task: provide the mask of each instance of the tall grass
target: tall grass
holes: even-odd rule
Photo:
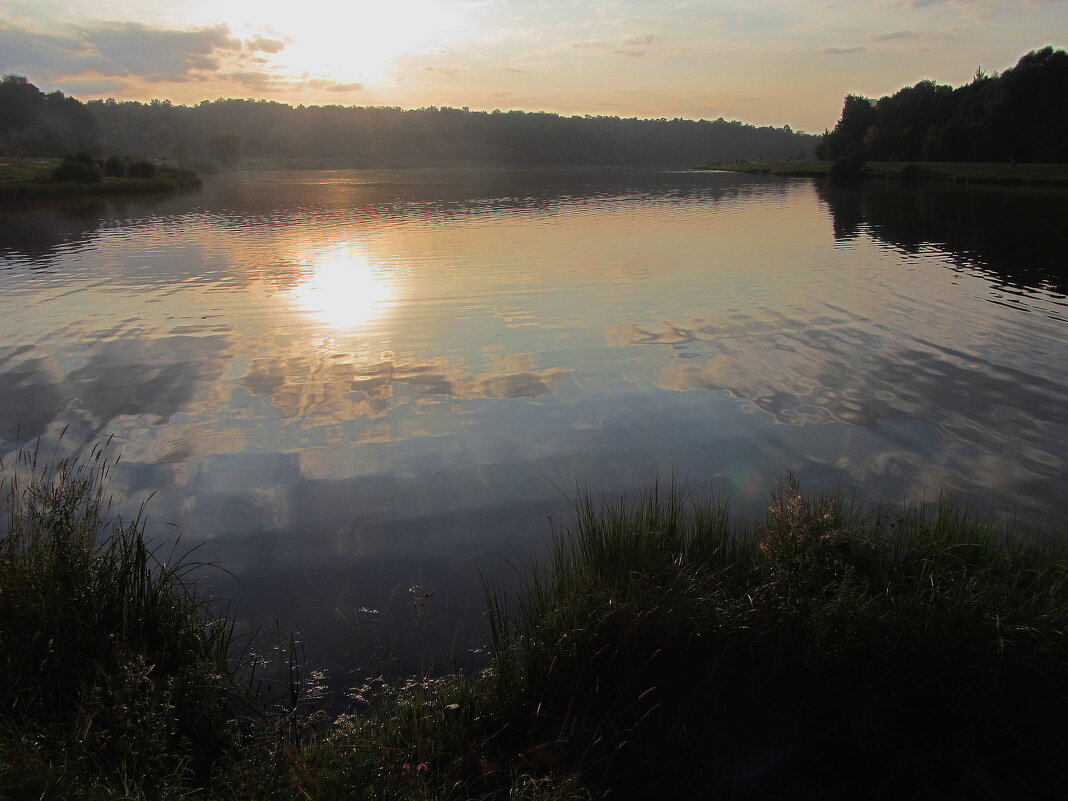
[[[529,568],[517,599],[489,594],[496,666],[531,702],[540,738],[555,738],[562,765],[581,769],[589,781],[620,796],[705,792],[731,797],[956,797],[1054,794],[1068,789],[1060,758],[1068,740],[1061,725],[1068,708],[1068,550],[1027,537],[944,499],[933,508],[862,511],[841,495],[805,495],[789,475],[772,495],[766,519],[754,524],[734,521],[725,505],[672,484],[631,500],[604,498],[587,492],[578,497],[574,525],[558,533],[548,562]]]
[[[230,626],[212,616],[188,579],[195,564],[176,553],[174,545],[154,547],[146,540],[142,518],[117,522],[110,514],[106,486],[111,464],[103,447],[96,447],[83,459],[45,460],[37,450],[10,454],[4,467],[5,504],[0,542],[0,795],[15,798],[64,797],[164,797],[206,780],[210,764],[227,743]]]
[[[231,656],[231,629],[212,616],[191,580],[192,564],[146,542],[142,520],[114,523],[105,491],[110,465],[102,448],[80,461],[50,461],[22,452],[5,468],[6,508],[0,554],[0,798],[194,798],[240,801],[386,799],[564,799],[678,797],[745,798],[1061,798],[1068,793],[1062,757],[1068,742],[1068,545],[1036,538],[946,499],[929,506],[863,509],[844,494],[804,493],[789,474],[774,491],[762,520],[738,519],[727,505],[671,480],[630,498],[580,492],[571,525],[556,530],[546,559],[522,567],[518,590],[486,579],[491,662],[483,672],[367,683],[361,704],[331,719],[302,700],[299,665],[292,661],[287,705],[231,721],[226,699],[240,671]]]

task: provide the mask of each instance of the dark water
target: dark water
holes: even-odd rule
[[[1068,444],[1068,196],[1030,190],[877,185],[834,187],[723,174],[643,173],[364,172],[219,175],[197,194],[159,199],[5,207],[0,215],[0,434],[5,450],[38,438],[65,453],[111,434],[122,457],[113,486],[132,508],[151,494],[151,532],[172,537],[174,522],[201,558],[217,560],[240,581],[219,580],[237,613],[252,624],[276,619],[307,634],[310,649],[330,660],[362,659],[368,639],[405,639],[418,629],[458,632],[469,601],[477,627],[480,569],[498,573],[548,539],[548,516],[566,520],[566,493],[579,481],[623,492],[674,470],[732,496],[740,510],[757,510],[781,471],[793,468],[805,484],[856,484],[867,497],[907,498],[948,488],[1037,520],[1059,517]],[[411,618],[410,599],[431,592],[422,617]]]

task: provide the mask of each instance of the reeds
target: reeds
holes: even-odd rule
[[[490,594],[497,669],[528,697],[542,734],[557,736],[591,782],[620,796],[648,797],[651,792],[714,793],[731,797],[909,797],[932,790],[962,798],[980,786],[1026,795],[1068,788],[1057,757],[1068,741],[1059,722],[1068,710],[1068,548],[1032,537],[944,498],[935,505],[865,511],[841,494],[804,494],[789,474],[772,494],[767,517],[754,524],[732,520],[726,505],[671,483],[629,500],[579,495],[574,525],[557,534],[548,562],[527,570],[523,588],[512,602]]]
[[[111,464],[104,447],[94,447],[84,459],[44,460],[36,450],[10,454],[4,468],[5,507],[0,535],[0,760],[0,796],[37,798],[52,784],[59,793],[96,786],[128,797],[161,797],[195,777],[205,778],[210,762],[226,743],[227,704],[231,669],[228,662],[231,631],[227,623],[211,615],[189,579],[196,564],[180,556],[175,543],[154,546],[147,541],[141,516],[125,523],[110,516],[106,486]]]
[[[241,670],[231,657],[231,629],[210,614],[191,579],[192,564],[146,542],[142,521],[114,522],[104,490],[111,464],[98,448],[82,460],[42,464],[36,454],[21,453],[5,473],[8,504],[0,558],[0,798],[59,798],[345,799],[590,798],[706,797],[762,799],[1065,797],[1068,781],[1061,759],[1068,742],[1062,723],[1068,710],[1068,545],[1025,533],[952,500],[899,508],[862,508],[845,494],[806,493],[786,474],[761,520],[739,520],[724,502],[671,480],[630,498],[578,492],[571,525],[556,530],[546,560],[521,566],[518,590],[486,579],[491,662],[483,672],[370,683],[360,705],[331,720],[300,702],[299,674],[291,671],[288,708],[230,721],[225,700]]]

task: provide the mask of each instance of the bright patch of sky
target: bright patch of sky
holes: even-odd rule
[[[654,1],[643,0],[355,0],[341,5],[330,0],[190,0],[130,2],[103,0],[0,0],[0,72],[24,74],[43,88],[58,88],[79,97],[162,98],[188,103],[224,96],[260,97],[294,103],[420,106],[442,105],[649,117],[727,118],[819,132],[836,121],[846,92],[877,97],[925,78],[955,85],[968,81],[979,67],[989,72],[1006,69],[1028,50],[1068,44],[1067,0],[877,0],[863,3],[838,0],[774,0],[757,4],[727,0]]]

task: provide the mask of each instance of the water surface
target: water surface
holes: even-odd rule
[[[1056,517],[1068,450],[1068,205],[1064,194],[1024,190],[868,185],[846,187],[717,173],[361,171],[222,175],[209,180],[201,193],[148,200],[90,200],[5,209],[0,219],[0,434],[5,450],[38,439],[64,453],[111,435],[122,456],[113,487],[133,506],[151,494],[152,532],[182,537],[234,573],[233,607],[250,622],[279,618],[338,660],[357,650],[351,630],[378,608],[405,618],[414,585],[433,614],[456,620],[478,586],[478,569],[507,570],[499,557],[522,558],[549,536],[547,517],[566,520],[566,493],[579,481],[621,492],[673,471],[732,495],[742,509],[756,509],[783,469],[793,469],[806,484],[855,484],[867,497],[907,498],[947,488],[1039,520]]]

